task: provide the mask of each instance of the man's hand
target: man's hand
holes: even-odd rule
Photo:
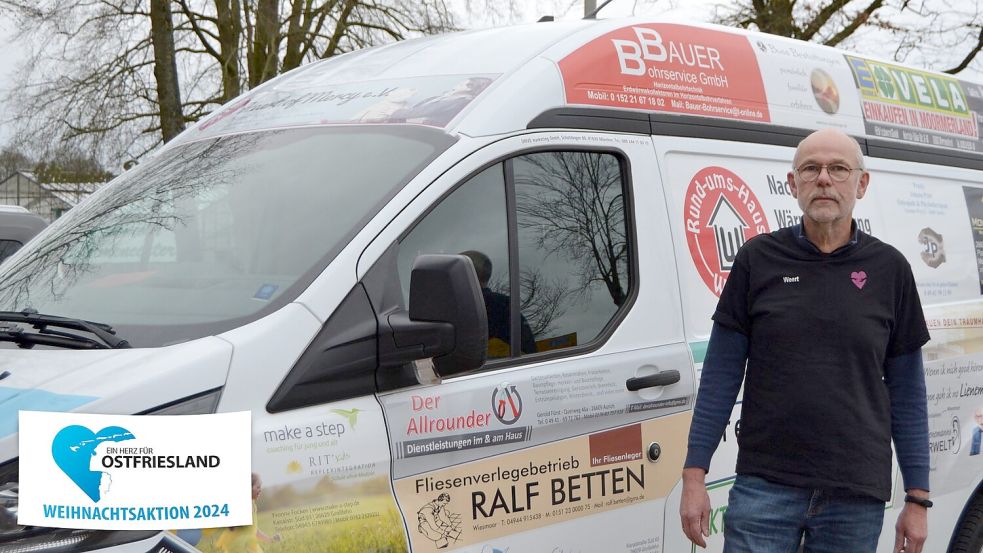
[[[683,530],[688,539],[696,545],[705,548],[706,544],[704,536],[709,536],[709,524],[710,502],[705,483],[706,472],[701,468],[691,468],[683,469],[683,486],[680,513]]]
[[[927,508],[913,503],[906,502],[896,524],[896,540],[893,553],[921,553],[927,536]],[[928,491],[912,489],[907,492],[914,496],[928,498]]]

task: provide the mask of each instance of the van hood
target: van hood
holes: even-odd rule
[[[17,456],[17,438],[18,412],[22,410],[99,413],[106,414],[132,414],[144,412],[202,392],[222,387],[227,377],[233,349],[231,344],[219,338],[208,338],[162,348],[87,351],[6,349],[0,351],[0,463]]]

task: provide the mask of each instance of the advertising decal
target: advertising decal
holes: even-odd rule
[[[923,349],[928,404],[930,465],[933,493],[945,493],[964,490],[975,483],[983,468],[983,447],[980,442],[983,437],[983,317],[979,313],[978,303],[953,304],[926,308],[925,312],[932,339]]]
[[[684,443],[689,423],[689,414],[670,416],[538,446],[511,453],[396,480],[396,493],[407,519],[414,551],[450,550],[560,523],[666,497],[678,479],[685,453],[685,447],[664,447],[657,464],[648,460],[645,451],[650,442],[669,444]]]
[[[736,174],[722,167],[706,167],[692,176],[685,194],[684,218],[687,243],[690,253],[702,280],[715,295],[719,296],[733,265],[738,250],[747,240],[759,234],[770,232],[763,207],[750,187]]]
[[[308,125],[342,124],[408,123],[440,127],[444,127],[462,110],[494,81],[497,75],[465,75],[433,76],[357,82],[332,82],[333,73],[329,73],[322,82],[317,78],[320,67],[328,68],[331,64],[319,64],[286,79],[273,87],[261,89],[226,107],[199,125],[188,137],[194,139],[234,132]]]
[[[292,553],[300,551],[329,551],[341,553],[358,553],[366,551],[406,552],[407,546],[405,530],[392,493],[389,475],[389,452],[386,442],[378,438],[385,435],[383,419],[377,403],[371,398],[360,398],[325,407],[301,409],[255,421],[253,431],[253,450],[251,488],[253,522],[246,526],[177,532],[178,536],[205,553]]]
[[[19,421],[20,485],[18,524],[30,526],[118,530],[155,530],[236,526],[252,523],[253,517],[248,496],[250,412],[155,417],[21,411]]]
[[[881,171],[873,171],[869,195],[857,204],[872,202],[879,207],[883,220],[891,222],[881,230],[878,237],[897,248],[909,261],[923,304],[979,298],[980,288],[978,281],[976,255],[970,233],[966,229],[968,219],[963,187],[951,182],[909,174]]]
[[[530,439],[532,427],[516,425],[523,412],[522,396],[516,386],[505,383],[493,390],[486,407],[471,408],[465,412],[451,413],[441,405],[443,397],[437,392],[410,396],[411,414],[406,422],[404,435],[406,439],[396,442],[395,457],[399,459],[485,447],[525,441]]]
[[[983,188],[967,187],[963,187],[969,218],[970,226],[974,247],[980,285],[980,292],[983,293]]]
[[[983,151],[983,144],[980,140],[980,114],[983,103],[980,88],[976,85],[945,75],[916,70],[847,55],[846,59],[853,73],[856,86],[861,96],[862,110],[867,134],[921,144],[972,151]]]
[[[735,34],[675,24],[642,24],[616,30],[589,42],[560,61],[559,66],[563,79],[567,103],[626,108],[709,116],[767,123],[770,119],[764,87],[753,50],[745,37]]]
[[[655,366],[676,366],[689,360],[688,348],[684,343],[652,349],[644,349],[598,359],[588,358],[566,362],[563,371],[547,366],[511,373],[514,379],[503,381],[487,377],[444,383],[440,387],[411,390],[384,395],[381,399],[385,411],[393,459],[392,474],[395,479],[437,470],[452,464],[492,457],[569,437],[684,411],[692,404],[691,388],[681,386],[666,390],[627,391],[625,383],[628,378],[656,371]]]
[[[851,134],[863,135],[864,130],[859,98],[850,69],[844,61],[842,53],[829,49],[769,35],[754,35],[749,38],[755,49],[771,112],[771,122],[780,125],[803,128],[835,127]]]
[[[923,349],[928,405],[930,466],[934,492],[941,493],[963,490],[974,483],[983,469],[983,347],[983,320],[979,308],[979,293],[983,293],[983,189],[970,186],[954,187],[957,191],[961,187],[961,195],[965,202],[966,216],[954,208],[950,214],[951,224],[959,227],[937,232],[931,224],[931,233],[924,230],[919,234],[925,245],[923,261],[944,267],[951,263],[964,262],[963,273],[971,276],[972,293],[961,299],[973,298],[974,302],[958,302],[925,307],[925,315],[932,339]],[[937,195],[949,188],[942,183],[931,190]],[[953,250],[952,243],[970,242],[964,247]],[[962,204],[957,199],[952,204]]]

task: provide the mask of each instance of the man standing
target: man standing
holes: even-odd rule
[[[874,552],[883,522],[884,504],[891,496],[891,441],[893,437],[907,496],[896,526],[895,552],[919,553],[926,538],[929,479],[927,407],[921,349],[929,338],[910,266],[899,251],[858,230],[853,220],[853,205],[865,195],[869,181],[859,144],[840,130],[826,129],[811,134],[798,145],[787,181],[803,212],[801,224],[753,238],[740,249],[716,310],[693,418],[683,478],[681,516],[684,532],[693,543],[705,548],[710,506],[704,477],[728,421],[743,379],[744,387],[736,478],[725,515],[725,553],[762,553],[794,551],[802,539],[807,552]]]

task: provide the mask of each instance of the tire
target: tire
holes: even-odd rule
[[[967,509],[958,529],[955,533],[951,553],[983,553],[983,495],[976,493],[972,502]]]

